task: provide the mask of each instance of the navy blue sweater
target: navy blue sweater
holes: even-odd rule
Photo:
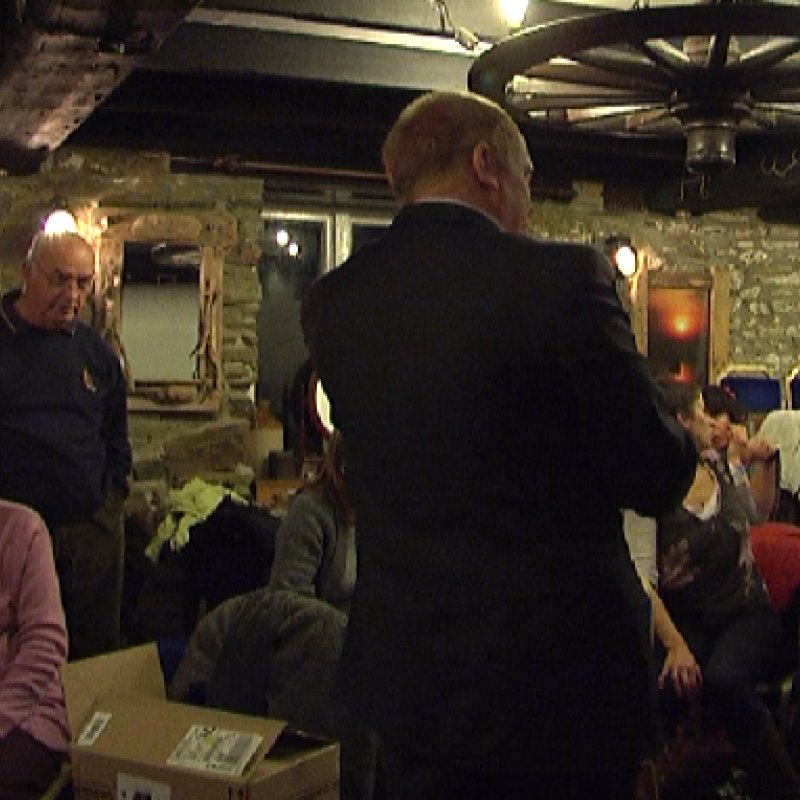
[[[124,494],[131,463],[131,454],[127,430],[126,387],[119,360],[91,327],[79,321],[62,331],[43,330],[27,324],[13,308],[19,291],[5,294],[0,302],[0,496],[29,505],[37,510],[51,526],[86,519],[99,508],[110,485]]]

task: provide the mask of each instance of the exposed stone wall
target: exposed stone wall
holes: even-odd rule
[[[712,213],[701,216],[679,215],[675,217],[660,216],[636,210],[606,210],[601,186],[579,186],[578,198],[570,204],[547,202],[536,202],[530,220],[535,236],[599,244],[611,233],[627,234],[637,248],[647,248],[661,264],[661,270],[673,273],[689,272],[694,273],[716,268],[729,272],[731,300],[729,342],[729,361],[766,364],[773,375],[781,377],[800,362],[800,229],[794,225],[765,224],[752,209]]]
[[[48,211],[62,201],[90,228],[102,218],[104,209],[123,209],[144,213],[218,214],[233,217],[234,241],[213,249],[222,254],[222,328],[220,334],[221,402],[215,414],[130,414],[131,439],[135,451],[150,463],[167,441],[228,418],[247,420],[252,416],[254,387],[257,379],[258,350],[256,319],[262,293],[256,268],[261,254],[262,224],[260,219],[262,187],[261,180],[202,175],[171,175],[168,156],[157,154],[134,154],[129,152],[59,149],[36,177],[0,178],[0,287],[4,291],[19,284],[19,270],[28,243]],[[239,485],[247,483],[247,476],[237,472],[230,481]],[[242,463],[249,465],[249,453],[242,453]]]
[[[252,388],[257,381],[258,355],[256,324],[261,292],[257,271],[263,233],[261,181],[249,178],[170,174],[167,156],[113,151],[85,151],[66,149],[57,152],[38,176],[0,179],[0,285],[4,290],[18,282],[20,265],[28,240],[56,199],[97,211],[105,206],[159,210],[218,212],[232,215],[235,221],[235,242],[223,251],[222,407],[214,419],[175,415],[131,415],[131,435],[134,446],[152,466],[166,440],[230,418],[245,420],[252,414]],[[627,234],[638,249],[646,248],[664,272],[700,272],[716,268],[730,273],[730,300],[729,360],[767,364],[774,375],[782,376],[800,360],[800,240],[797,227],[762,223],[752,209],[697,216],[659,216],[609,201],[599,184],[576,185],[577,197],[570,203],[536,201],[530,220],[533,234],[547,238],[599,243],[612,233]],[[235,476],[240,485],[246,476]]]

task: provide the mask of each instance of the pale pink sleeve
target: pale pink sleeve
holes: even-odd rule
[[[7,664],[0,664],[0,738],[25,721],[36,709],[42,699],[51,695],[60,681],[59,667],[65,663],[67,654],[67,635],[49,534],[41,519],[27,509],[15,509],[1,522],[7,528],[0,535],[13,538],[6,541],[4,564],[0,578],[12,592],[11,603],[14,612],[7,640]]]

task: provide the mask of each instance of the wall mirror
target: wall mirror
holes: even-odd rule
[[[122,360],[128,382],[128,407],[130,412],[179,413],[215,413],[220,409],[222,384],[221,366],[223,247],[232,243],[231,221],[226,214],[192,215],[171,212],[142,214],[105,210],[107,227],[100,241],[100,275],[94,301],[95,324]]]

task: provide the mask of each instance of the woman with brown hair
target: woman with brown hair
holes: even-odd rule
[[[276,536],[275,556],[271,570],[269,589],[288,590],[325,601],[344,612],[348,612],[356,578],[355,516],[348,496],[344,478],[344,449],[341,435],[335,430],[328,441],[322,465],[318,473],[294,498]]]

